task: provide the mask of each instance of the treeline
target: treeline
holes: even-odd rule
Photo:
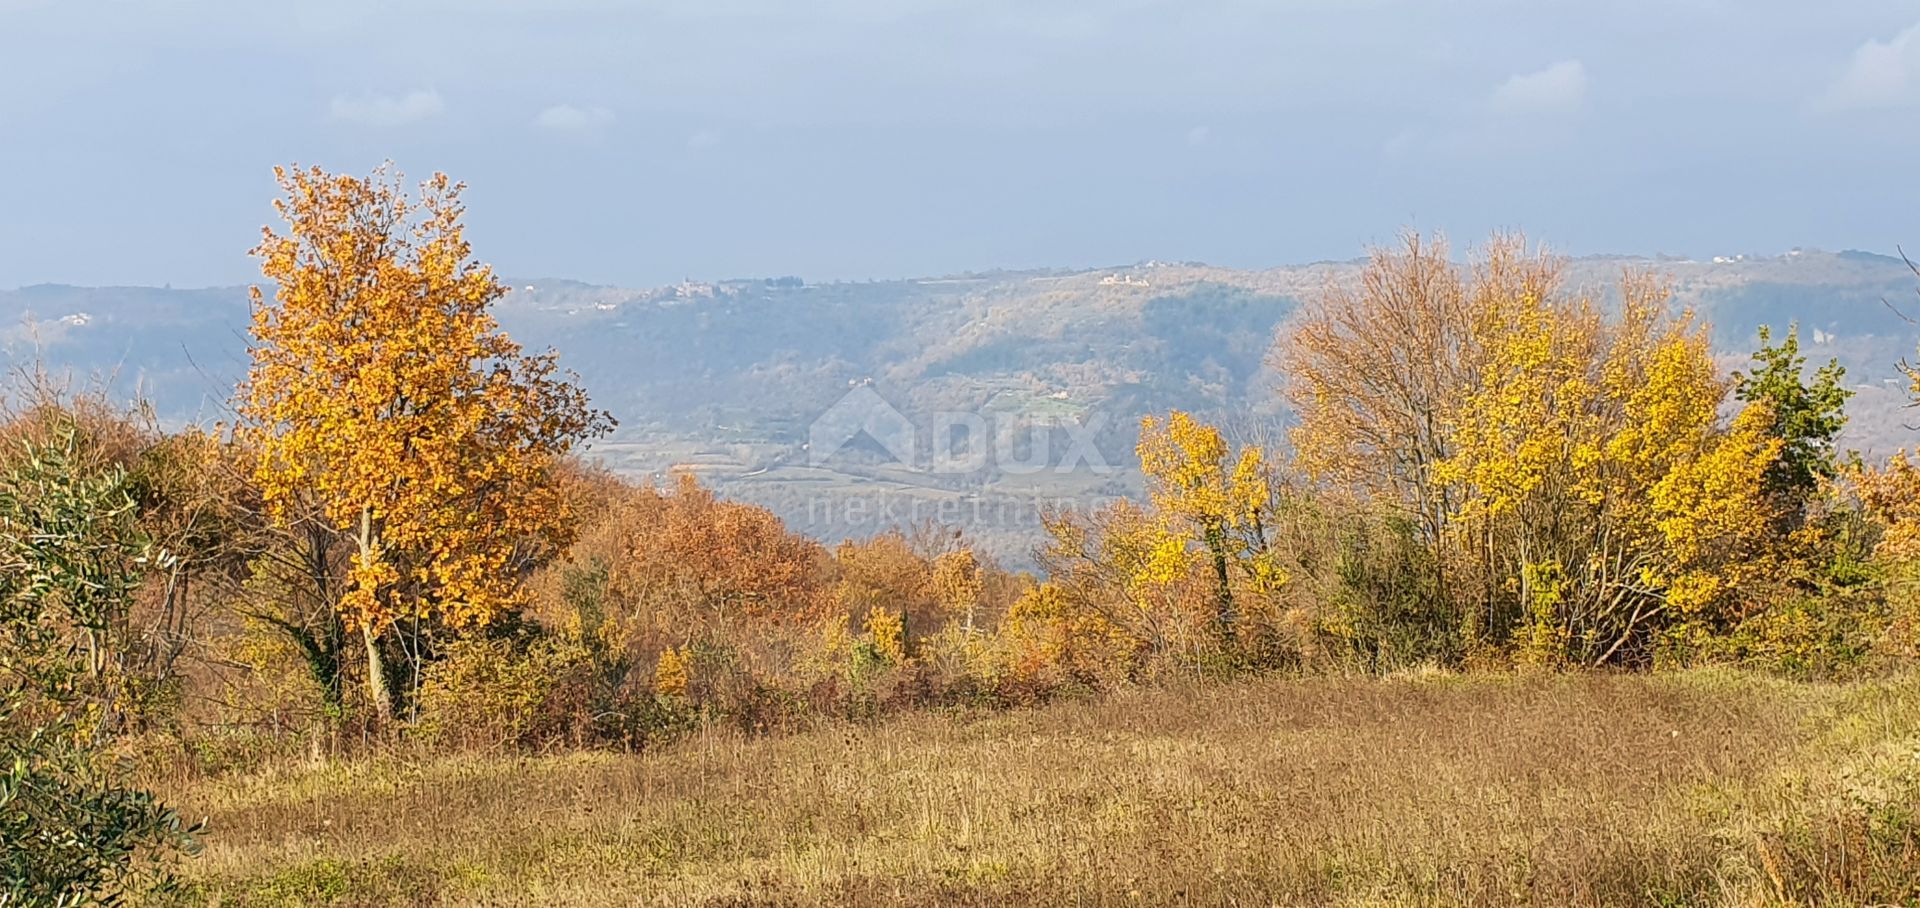
[[[198,833],[130,782],[141,772],[218,773],[267,761],[392,746],[440,748],[648,748],[710,722],[759,732],[802,721],[939,705],[1007,706],[1177,674],[1680,666],[1730,661],[1803,676],[1869,672],[1913,659],[1920,644],[1920,470],[1903,456],[1874,466],[1835,451],[1847,394],[1836,364],[1808,372],[1794,333],[1763,340],[1749,370],[1722,375],[1699,325],[1646,276],[1624,275],[1616,304],[1602,306],[1562,287],[1555,261],[1500,237],[1466,267],[1421,237],[1376,253],[1357,286],[1330,288],[1282,330],[1272,353],[1298,421],[1283,445],[1234,438],[1181,412],[1144,420],[1138,452],[1149,494],[1096,511],[1047,514],[1042,578],[1003,571],[939,526],[827,546],[791,531],[765,509],[721,500],[687,476],[662,487],[632,483],[582,462],[578,448],[613,427],[551,355],[523,352],[488,314],[504,289],[463,240],[460,187],[436,176],[410,197],[387,172],[363,178],[283,170],[282,225],[255,248],[269,287],[254,294],[252,364],[230,424],[165,432],[143,413],[32,380],[16,395],[0,441],[0,730],[11,769],[0,773],[0,902],[112,897],[152,883]]]
[[[1563,287],[1559,263],[1514,237],[1496,237],[1469,265],[1454,264],[1444,245],[1412,235],[1398,249],[1375,251],[1358,284],[1328,289],[1280,332],[1271,356],[1297,420],[1283,451],[1240,445],[1182,414],[1144,421],[1140,452],[1150,500],[1053,520],[1042,595],[1063,618],[1101,631],[1060,635],[1071,661],[1140,667],[1166,656],[1180,664],[1381,671],[1410,668],[1646,668],[1728,661],[1801,676],[1855,673],[1901,664],[1920,653],[1919,473],[1904,455],[1875,466],[1835,449],[1849,392],[1836,362],[1808,370],[1794,330],[1777,339],[1764,327],[1750,367],[1726,376],[1713,361],[1706,326],[1669,306],[1666,291],[1651,275],[1624,274],[1608,306]]]

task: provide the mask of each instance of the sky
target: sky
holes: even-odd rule
[[[1920,2],[1429,0],[355,0],[0,0],[0,288],[40,283],[200,286],[248,283],[258,272],[246,253],[272,215],[273,164],[299,163],[364,173],[387,159],[412,178],[442,171],[468,183],[469,239],[504,275],[642,286],[692,279],[797,275],[813,280],[907,277],[1006,267],[1088,267],[1160,258],[1252,267],[1351,257],[1407,228],[1444,231],[1460,242],[1515,228],[1563,253],[1773,254],[1795,246],[1883,251],[1920,247]]]

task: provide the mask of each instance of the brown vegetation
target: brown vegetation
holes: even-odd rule
[[[208,852],[190,867],[189,901],[231,905],[478,904],[1240,904],[1623,905],[1894,904],[1920,898],[1920,769],[1920,689],[1909,681],[1821,687],[1716,673],[1661,676],[1414,677],[1184,685],[1014,713],[911,714],[876,725],[835,725],[769,739],[715,731],[651,755],[472,756],[292,766],[171,788],[181,805],[210,815]]]

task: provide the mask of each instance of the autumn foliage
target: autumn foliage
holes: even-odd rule
[[[1230,446],[1219,429],[1183,412],[1143,421],[1139,453],[1146,499],[1048,519],[1047,581],[1016,605],[1008,627],[1028,664],[1048,660],[1072,673],[1136,677],[1165,665],[1339,666],[1477,665],[1636,666],[1733,658],[1804,671],[1898,653],[1911,619],[1901,578],[1913,556],[1913,470],[1899,457],[1882,470],[1842,471],[1832,442],[1844,420],[1837,365],[1806,375],[1792,332],[1777,346],[1763,329],[1753,375],[1727,376],[1714,361],[1705,324],[1673,308],[1655,276],[1626,273],[1605,301],[1564,285],[1559,261],[1499,235],[1466,266],[1453,262],[1444,243],[1411,234],[1399,249],[1375,251],[1357,283],[1328,287],[1281,332],[1272,357],[1296,416],[1290,459],[1257,445]]]
[[[860,539],[821,541],[792,530],[770,509],[725,498],[690,474],[628,479],[587,462],[581,447],[613,426],[551,352],[525,352],[491,314],[507,290],[465,242],[460,185],[436,174],[411,193],[385,168],[365,178],[295,168],[276,171],[283,194],[255,252],[268,287],[252,292],[251,359],[233,426],[162,431],[147,414],[37,387],[0,422],[0,668],[0,727],[15,768],[0,767],[0,801],[29,805],[0,828],[8,843],[93,821],[43,793],[63,786],[112,798],[113,834],[40,836],[41,854],[78,862],[95,891],[126,877],[125,853],[191,844],[182,822],[125,781],[109,747],[139,736],[167,737],[203,773],[296,754],[317,757],[403,741],[456,749],[649,748],[716,722],[756,734],[826,718],[861,720],[916,707],[997,708],[1162,679],[1264,672],[1381,674],[1413,669],[1637,669],[1728,662],[1817,677],[1873,672],[1920,656],[1920,453],[1870,463],[1837,450],[1847,395],[1837,363],[1806,374],[1796,332],[1761,333],[1751,372],[1723,373],[1697,318],[1674,307],[1656,276],[1628,273],[1610,288],[1568,287],[1560,261],[1502,235],[1460,264],[1441,241],[1410,234],[1399,247],[1374,251],[1359,278],[1309,298],[1272,349],[1290,431],[1246,431],[1248,414],[1154,413],[1139,421],[1138,494],[1086,508],[1046,511],[1036,575],[1005,570],[950,527],[897,527]]]
[[[1778,548],[1756,529],[1772,526],[1774,502],[1763,485],[1782,451],[1765,404],[1752,404],[1723,420],[1731,385],[1713,362],[1704,327],[1668,307],[1664,289],[1650,276],[1629,274],[1619,283],[1617,315],[1562,286],[1557,263],[1513,237],[1497,237],[1472,267],[1453,266],[1433,244],[1411,236],[1400,251],[1375,253],[1359,291],[1333,291],[1282,338],[1275,354],[1302,418],[1294,434],[1302,471],[1329,482],[1354,482],[1375,501],[1406,514],[1429,552],[1434,593],[1458,611],[1465,642],[1546,663],[1647,662],[1672,633],[1723,630],[1748,615],[1769,584]],[[1389,349],[1418,350],[1418,357],[1388,353]]]
[[[688,474],[675,478],[670,489],[645,487],[629,492],[618,506],[627,510],[618,516],[625,533],[616,546],[617,556],[608,567],[608,591],[619,600],[661,612],[682,628],[708,623],[802,623],[820,618],[829,607],[823,584],[826,554],[819,544],[787,529],[770,511],[749,505],[723,501]]]
[[[345,585],[334,607],[366,635],[375,699],[385,704],[375,638],[396,620],[435,618],[455,627],[489,622],[521,605],[520,583],[535,566],[564,547],[573,529],[551,477],[557,463],[577,442],[608,430],[610,417],[589,408],[585,393],[558,373],[554,354],[524,354],[487,311],[506,291],[486,266],[474,262],[462,231],[461,187],[439,174],[424,183],[413,200],[385,170],[365,179],[296,168],[275,170],[286,197],[275,202],[287,232],[266,228],[255,254],[274,291],[254,291],[252,367],[240,394],[241,440],[258,456],[254,475],[270,513],[284,522],[299,508],[312,506],[353,549]]]
[[[253,358],[233,432],[154,433],[90,415],[99,449],[137,467],[140,527],[169,552],[139,596],[161,631],[144,636],[134,683],[144,704],[179,695],[182,654],[198,653],[229,700],[222,720],[318,730],[319,747],[343,748],[354,734],[408,734],[447,746],[647,746],[702,720],[761,730],[816,715],[861,715],[932,703],[1022,703],[1067,690],[1247,671],[1378,673],[1418,667],[1645,667],[1729,659],[1802,673],[1851,671],[1915,648],[1920,484],[1908,459],[1848,466],[1834,448],[1845,398],[1837,366],[1806,375],[1792,329],[1778,342],[1763,332],[1752,373],[1724,374],[1697,319],[1673,307],[1655,277],[1630,273],[1605,291],[1566,286],[1559,261],[1502,235],[1460,264],[1442,241],[1416,236],[1372,255],[1358,279],[1312,296],[1276,339],[1272,360],[1295,420],[1289,433],[1264,432],[1237,414],[1153,413],[1139,422],[1139,496],[1045,514],[1037,577],[1005,571],[952,530],[927,525],[834,542],[806,538],[765,508],[724,498],[689,474],[633,481],[584,462],[578,447],[611,427],[550,353],[523,352],[489,314],[505,290],[464,242],[459,185],[436,175],[411,194],[386,170],[365,178],[281,170],[283,227],[265,230],[256,252],[270,287],[254,294]],[[146,727],[165,708],[142,706],[125,721]]]

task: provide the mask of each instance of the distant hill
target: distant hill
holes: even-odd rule
[[[1021,564],[1035,541],[1039,509],[1134,491],[1131,447],[1140,415],[1176,407],[1210,413],[1243,436],[1272,437],[1284,420],[1264,358],[1275,330],[1306,296],[1358,273],[1356,261],[1247,271],[1200,265],[1151,262],[1094,271],[991,272],[915,280],[810,285],[797,278],[724,281],[642,289],[604,287],[563,280],[518,280],[499,311],[507,330],[529,347],[554,347],[623,428],[595,451],[615,467],[641,475],[693,469],[730,496],[767,504],[804,529],[831,539],[926,520],[965,525],[1000,556]],[[1758,324],[1799,322],[1810,359],[1840,358],[1858,392],[1848,444],[1877,452],[1919,440],[1920,412],[1904,411],[1892,364],[1914,352],[1917,332],[1885,303],[1920,314],[1915,277],[1900,259],[1866,253],[1797,252],[1783,256],[1709,261],[1592,257],[1569,262],[1569,281],[1601,298],[1623,269],[1651,268],[1671,279],[1677,300],[1709,319],[1728,368],[1743,366]],[[245,365],[245,288],[187,290],[42,286],[0,292],[0,342],[15,369],[40,359],[53,368],[106,377],[120,393],[143,392],[169,421],[217,420]]]

